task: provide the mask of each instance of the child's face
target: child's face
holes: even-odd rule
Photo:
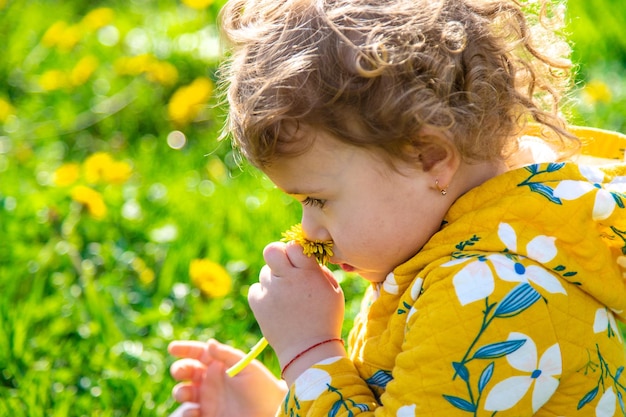
[[[435,188],[435,176],[405,162],[398,162],[396,171],[374,152],[343,143],[324,133],[315,133],[313,144],[305,153],[298,156],[279,158],[264,171],[278,187],[301,202],[303,206],[302,225],[305,236],[311,240],[334,240],[333,255],[331,262],[350,272],[355,272],[371,282],[382,282],[394,268],[414,255],[440,227],[443,218],[452,200],[443,196]]]

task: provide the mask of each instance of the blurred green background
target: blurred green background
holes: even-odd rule
[[[298,220],[299,208],[252,168],[239,166],[227,142],[217,142],[223,112],[214,97],[216,67],[221,57],[214,20],[223,0],[54,1],[0,0],[0,34],[3,49],[0,61],[0,363],[0,416],[164,416],[176,406],[169,396],[173,383],[167,371],[172,360],[165,351],[170,340],[216,338],[246,350],[259,338],[259,330],[247,306],[245,294],[262,266],[261,248]],[[568,5],[568,31],[579,68],[569,110],[573,122],[626,132],[626,13],[620,0],[571,0]],[[348,298],[348,317],[356,311],[363,283],[353,276],[339,276]],[[269,348],[262,358],[276,371],[276,362]]]

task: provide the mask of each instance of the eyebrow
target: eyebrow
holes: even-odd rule
[[[281,188],[281,187],[276,186],[279,190],[286,194],[290,196],[296,197],[299,196],[305,196],[317,194],[318,194],[324,191],[321,189],[311,189],[307,190],[301,189],[292,189],[290,190]]]

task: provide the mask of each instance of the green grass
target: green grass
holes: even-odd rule
[[[0,347],[0,416],[161,416],[176,407],[169,394],[173,383],[167,371],[173,359],[165,351],[170,340],[185,338],[204,340],[212,336],[246,350],[261,336],[245,300],[248,286],[255,281],[262,264],[262,248],[298,220],[299,208],[253,169],[235,164],[229,144],[217,142],[220,109],[211,98],[192,123],[178,126],[168,119],[167,104],[175,91],[199,76],[214,78],[218,52],[213,45],[211,28],[220,4],[198,12],[174,1],[100,1],[96,7],[109,7],[116,12],[114,20],[105,28],[85,34],[69,52],[41,44],[44,34],[58,19],[74,25],[96,6],[77,1],[52,1],[0,0],[0,32],[5,42],[0,68],[0,99],[11,104],[12,110],[3,116],[0,110]],[[573,93],[575,121],[605,128],[625,130],[623,13],[620,1],[594,2],[591,9],[584,0],[570,2],[577,57],[582,57],[579,82],[594,80],[605,84],[611,95],[607,101],[590,101],[583,87]],[[69,196],[71,187],[59,187],[53,182],[55,170],[67,162],[83,163],[92,154],[101,150],[132,166],[132,176],[122,184],[95,184],[109,211],[103,219],[95,219]],[[226,266],[234,281],[233,290],[224,298],[208,299],[190,283],[188,272],[191,259],[208,258]],[[157,83],[145,75],[119,75],[114,64],[118,58],[146,51],[175,66],[179,74],[173,83]],[[96,56],[100,65],[85,83],[49,92],[39,86],[40,75],[57,68],[68,73],[86,54]],[[349,300],[348,317],[355,313],[364,283],[346,275],[342,284]],[[178,129],[186,134],[187,144],[179,151],[167,145],[167,134]],[[268,348],[262,358],[276,371],[275,359]],[[142,279],[142,267],[154,272],[154,279]],[[193,46],[204,39],[203,49]]]

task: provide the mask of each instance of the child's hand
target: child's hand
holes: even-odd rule
[[[319,265],[313,257],[309,257],[304,254],[301,246],[294,243],[282,243],[276,242],[267,246],[264,251],[264,257],[267,264],[261,271],[259,282],[250,287],[248,298],[251,307],[265,337],[276,353],[282,365],[315,343],[328,339],[340,337],[344,311],[344,300],[342,291],[330,270]]]
[[[178,417],[212,417],[253,416],[257,417],[274,416],[287,390],[286,386],[276,378],[258,361],[254,361],[236,376],[231,378],[225,373],[226,369],[234,364],[244,356],[243,352],[210,339],[207,343],[191,341],[173,341],[168,348],[171,355],[182,358],[172,364],[170,371],[175,380],[183,381],[174,387],[173,395],[177,402],[192,403],[179,414],[172,414]]]

